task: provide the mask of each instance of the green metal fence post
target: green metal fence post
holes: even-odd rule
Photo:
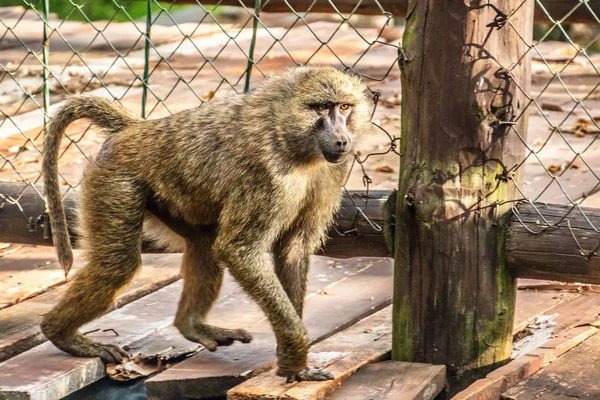
[[[43,71],[43,99],[44,121],[44,130],[46,129],[49,117],[50,96],[49,79],[49,43],[48,30],[49,0],[43,0],[43,8],[42,13],[44,25],[43,26],[43,47],[42,51]]]
[[[255,0],[255,6],[253,22],[253,29],[248,58],[247,70],[245,82],[244,92],[248,92],[250,85],[251,73],[254,62],[254,52],[256,40],[256,35],[258,27],[258,20],[259,12],[261,5],[261,0]]]
[[[146,118],[146,107],[148,87],[149,73],[149,63],[150,41],[150,37],[152,22],[152,0],[147,0],[147,6],[146,25],[145,38],[144,59],[144,63],[142,97],[142,105],[141,114],[142,118]]]

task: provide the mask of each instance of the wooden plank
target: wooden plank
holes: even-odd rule
[[[509,266],[517,276],[524,278],[545,279],[566,282],[600,283],[600,258],[594,252],[600,242],[600,235],[596,230],[600,225],[600,210],[592,208],[575,208],[571,206],[551,205],[543,203],[527,204],[519,204],[516,214],[511,218],[507,243],[507,257]]]
[[[0,362],[4,361],[36,346],[46,341],[40,330],[39,325],[43,316],[57,303],[65,291],[67,285],[63,285],[48,292],[0,311]],[[181,258],[180,254],[168,254],[164,255],[142,255],[142,267],[131,283],[120,293],[111,308],[113,310],[121,307],[163,287],[177,280],[179,276]]]
[[[239,385],[227,392],[227,400],[251,400],[282,399],[313,400],[322,399],[333,392],[338,386],[360,368],[368,363],[378,361],[389,357],[391,346],[391,305],[384,309],[319,343],[312,347],[309,353],[309,364],[319,368],[325,368],[335,376],[335,380],[318,382],[298,382],[289,384],[285,383],[285,378],[276,377],[274,369],[259,375]]]
[[[561,304],[570,300],[578,296],[578,293],[560,292],[553,290],[548,291],[520,290],[517,293],[513,331],[513,335],[521,331],[538,316],[545,314],[552,314],[551,310],[553,310]]]
[[[502,399],[517,400],[555,400],[578,399],[591,399],[600,398],[600,335],[595,335],[560,357],[560,358],[531,377],[502,394]]]
[[[0,364],[0,398],[15,396],[32,399],[45,396],[52,398],[64,396],[105,376],[103,363],[98,358],[83,358],[73,357],[55,348],[51,343],[47,342]],[[181,282],[176,282],[114,311],[83,327],[82,331],[101,330],[88,335],[96,340],[121,345],[132,345],[144,338],[171,325],[177,306],[181,289]],[[329,264],[323,259],[321,267],[317,267],[314,271],[322,271],[311,275],[312,287],[321,287],[329,282],[329,277],[340,279],[352,274],[353,267],[335,268],[337,264]],[[230,311],[233,305],[244,304],[239,298],[230,300],[236,296],[242,295],[241,291],[228,275],[215,308]],[[101,332],[106,329],[114,329],[119,333],[118,338],[111,332]],[[356,270],[364,268],[366,264],[357,263]],[[245,307],[240,307],[242,315]],[[329,272],[321,272],[327,268]]]
[[[76,389],[87,385],[105,376],[104,366],[100,358],[81,358],[68,355],[55,348],[49,341],[24,353],[18,355],[0,364],[0,399],[30,399],[47,398],[51,399],[63,397]],[[149,334],[157,329],[164,328],[172,323],[182,285],[180,280],[106,315],[84,327],[83,331],[100,330],[89,335],[96,340],[122,346],[127,345]],[[101,332],[106,329],[115,329],[119,336],[111,332]]]
[[[455,396],[452,400],[477,400],[498,399],[501,394],[534,374],[547,364],[553,361],[597,332],[597,328],[590,325],[597,321],[600,310],[600,294],[588,293],[583,293],[573,299],[563,303],[545,313],[545,315],[557,314],[552,338],[542,344],[539,348],[532,350],[490,373],[486,377],[475,382]]]
[[[336,216],[335,226],[329,233],[329,240],[319,254],[337,258],[366,257],[386,257],[390,255],[384,240],[383,233],[384,220],[383,207],[392,191],[347,191],[344,196],[340,210]],[[40,194],[44,193],[43,185],[15,184],[0,183],[0,194],[13,197],[18,200],[18,205],[6,204],[0,214],[0,241],[51,246],[53,241],[42,228],[40,219],[31,228],[22,215],[34,216],[34,220],[45,213],[45,204]],[[75,221],[76,205],[73,196],[67,195],[64,201],[66,215],[70,225]],[[71,234],[75,241],[75,232],[71,229]]]
[[[53,287],[61,285],[67,282],[62,269],[56,259],[56,251],[51,247],[24,246],[0,258],[0,310],[45,292]],[[74,253],[75,259],[73,267],[75,273],[83,264],[81,257],[81,252],[77,251]]]
[[[186,398],[207,398],[224,396],[228,389],[240,383],[273,364],[275,357],[275,340],[269,323],[265,320],[260,323],[252,326],[250,330],[255,340],[249,345],[235,346],[219,349],[217,353],[202,352],[188,359],[168,370],[146,381],[146,392],[151,399]],[[324,294],[316,294],[307,297],[304,314],[305,325],[313,343],[323,339],[363,317],[388,304],[391,300],[392,293],[391,289],[392,269],[390,260],[381,261],[339,282],[325,288]],[[231,309],[222,322],[225,327],[239,327],[235,320],[239,314]]]
[[[376,364],[369,364],[359,370],[335,391],[329,400],[363,400],[367,399],[388,400],[432,400],[446,387],[446,366],[401,362],[381,362]]]

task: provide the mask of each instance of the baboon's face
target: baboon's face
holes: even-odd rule
[[[358,78],[339,71],[331,67],[313,67],[293,69],[289,74],[294,75],[294,86],[285,92],[285,96],[275,106],[275,122],[283,134],[279,138],[293,159],[303,162],[321,161],[335,164],[339,164],[352,159],[352,155],[361,137],[371,131],[372,100],[367,96],[368,90],[365,84]]]
[[[351,133],[348,129],[348,119],[351,115],[353,110],[354,104],[347,103],[327,102],[326,103],[312,104],[310,106],[318,116],[318,120],[315,126],[315,136],[318,142],[319,149],[324,157],[328,162],[336,164],[345,161],[348,155],[352,153],[353,145],[353,138]]]

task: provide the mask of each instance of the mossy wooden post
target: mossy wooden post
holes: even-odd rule
[[[394,322],[393,359],[447,365],[453,382],[452,392],[510,358],[516,288],[514,279],[507,270],[504,244],[505,230],[510,204],[496,205],[518,197],[511,179],[519,180],[519,171],[513,176],[505,170],[522,160],[525,148],[519,137],[525,138],[526,118],[522,115],[527,101],[521,90],[527,91],[530,78],[530,61],[524,40],[531,44],[533,16],[533,0],[499,0],[494,2],[434,0],[411,0],[409,6],[406,27],[399,59],[402,70],[402,124],[401,169],[396,213]]]

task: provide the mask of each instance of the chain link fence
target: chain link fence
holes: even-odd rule
[[[299,64],[330,64],[361,76],[369,84],[376,107],[373,119],[377,134],[366,139],[358,153],[347,183],[347,189],[393,189],[397,187],[400,104],[398,48],[403,28],[378,0],[368,4],[378,15],[363,16],[355,12],[366,7],[360,0],[352,12],[339,12],[335,1],[324,2],[329,6],[323,14],[323,2],[308,0],[304,11],[297,11],[285,0],[282,13],[254,12],[275,0],[256,0],[252,9],[242,0],[236,7],[219,2],[210,5],[189,0],[166,2],[152,0],[56,1],[22,1],[20,6],[0,8],[0,183],[21,183],[22,191],[0,194],[0,208],[19,207],[21,192],[38,190],[44,126],[69,94],[86,92],[118,101],[143,118],[157,118],[202,104],[212,98],[247,91],[267,76]],[[580,253],[587,256],[597,251],[599,242],[588,234],[600,232],[582,207],[600,207],[600,35],[600,20],[592,3],[573,0],[570,8],[557,10],[553,0],[535,0],[537,22],[533,32],[519,32],[510,21],[534,0],[524,0],[509,14],[501,16],[503,29],[512,29],[528,50],[512,65],[500,65],[528,101],[506,124],[528,117],[528,132],[520,132],[514,125],[509,129],[520,138],[526,156],[518,164],[504,166],[506,175],[519,174],[523,179],[513,181],[524,200],[536,204],[539,220],[537,234],[557,225],[570,226],[572,218],[583,218],[588,224],[571,231]],[[61,152],[60,169],[66,195],[77,188],[85,165],[96,154],[103,139],[96,128],[81,120],[69,127]],[[524,82],[510,75],[517,63],[531,57],[531,81]],[[558,216],[538,204],[543,203],[569,205],[568,211]],[[23,221],[35,229],[40,216],[23,214]],[[357,218],[366,219],[357,203]],[[375,222],[367,221],[374,230],[382,228]]]
[[[552,0],[535,0],[537,25],[533,29],[533,39],[530,32],[519,32],[511,22],[511,15],[504,15],[505,28],[511,29],[527,48],[518,62],[531,58],[531,80],[524,82],[512,76],[511,72],[517,65],[500,65],[507,71],[513,82],[527,100],[519,112],[514,114],[512,122],[528,118],[528,132],[520,132],[515,126],[511,126],[512,133],[517,135],[525,150],[525,156],[519,164],[503,166],[510,175],[519,174],[521,179],[513,181],[522,198],[517,201],[525,201],[533,205],[537,215],[534,221],[520,216],[517,208],[513,207],[514,216],[528,232],[537,235],[551,228],[561,226],[568,227],[571,234],[564,240],[572,240],[577,253],[587,257],[595,253],[600,245],[597,234],[600,227],[595,225],[589,211],[585,207],[600,208],[600,70],[600,21],[594,2],[571,1],[566,10],[557,11]],[[529,1],[523,1],[513,12],[519,14],[521,8],[530,6]],[[531,221],[538,229],[531,229]],[[547,205],[567,206],[562,208]]]
[[[369,7],[376,7],[375,17],[358,15],[355,11],[343,13],[337,10],[335,2],[330,0],[327,14],[310,11],[318,1],[307,2],[306,11],[299,12],[286,2],[285,13],[257,13],[240,1],[237,7],[190,1],[123,0],[75,1],[24,0],[17,6],[0,8],[0,208],[19,207],[24,222],[34,231],[41,215],[27,215],[20,206],[22,194],[33,189],[44,200],[39,188],[44,127],[68,95],[85,92],[117,101],[143,118],[158,118],[189,108],[199,106],[213,98],[247,91],[264,78],[287,68],[303,64],[328,64],[361,76],[369,86],[376,106],[372,121],[378,128],[375,137],[368,138],[358,152],[346,187],[352,189],[391,189],[397,187],[400,86],[397,55],[403,27],[394,25],[394,18],[375,0]],[[59,168],[66,197],[78,187],[85,164],[95,156],[103,140],[97,129],[84,120],[73,123],[67,131],[60,153]],[[21,183],[16,192],[2,193],[2,184]],[[356,204],[357,218],[366,219],[361,204]],[[367,221],[373,229],[382,229],[376,222]],[[261,9],[261,0],[256,0],[255,7]]]

